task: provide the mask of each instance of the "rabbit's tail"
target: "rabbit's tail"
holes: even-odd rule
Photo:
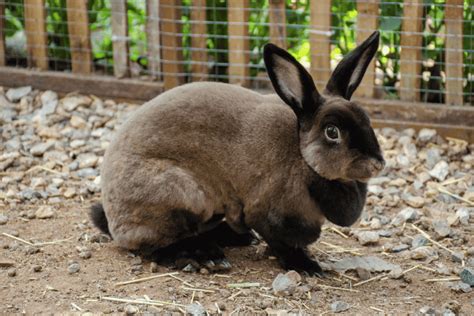
[[[90,212],[90,217],[95,226],[99,228],[102,232],[106,234],[111,235],[109,230],[108,223],[102,204],[98,203],[92,206]]]

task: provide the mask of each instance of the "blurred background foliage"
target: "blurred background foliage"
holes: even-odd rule
[[[425,7],[423,22],[423,61],[422,100],[432,102],[443,102],[443,89],[445,40],[444,9],[445,0],[424,0]],[[377,69],[376,84],[382,88],[382,98],[397,98],[397,87],[400,77],[400,38],[403,10],[403,0],[385,0],[380,2],[380,17],[381,43],[376,62]],[[225,81],[228,61],[227,16],[227,0],[207,0],[207,19],[214,22],[208,24],[207,31],[211,80]],[[95,70],[111,74],[113,62],[110,0],[88,0],[89,18]],[[67,22],[66,0],[46,0],[47,10],[47,26],[49,46],[50,68],[58,70],[69,70],[71,66]],[[332,13],[332,44],[331,57],[335,62],[356,46],[357,13],[355,0],[333,0],[331,9]],[[288,49],[303,65],[310,66],[309,26],[310,20],[310,0],[286,0]],[[136,65],[135,75],[145,74],[147,68],[146,45],[146,0],[128,0],[128,9],[130,60]],[[268,12],[269,0],[251,0],[249,27],[251,54],[251,76],[257,76],[264,70],[262,58],[262,46],[269,41]],[[26,65],[26,41],[24,33],[23,8],[23,0],[6,0],[6,31],[7,54],[10,64],[19,65]],[[464,72],[466,103],[472,102],[474,91],[474,21],[472,0],[464,0]],[[183,54],[186,62],[185,70],[190,71],[190,55],[191,33],[190,15],[192,9],[191,0],[182,0],[182,24]]]

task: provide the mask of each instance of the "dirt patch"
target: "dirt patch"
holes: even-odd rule
[[[87,212],[91,204],[100,199],[99,168],[103,154],[114,131],[136,106],[85,96],[71,95],[59,101],[54,93],[25,90],[16,92],[14,102],[1,93],[0,196],[0,312],[7,314],[16,313],[83,312],[104,313],[125,312],[131,314],[141,312],[160,313],[169,312],[203,314],[279,314],[290,313],[313,314],[327,313],[358,314],[413,314],[450,312],[467,315],[472,314],[474,302],[468,276],[474,264],[473,219],[474,190],[472,168],[474,163],[473,146],[456,139],[443,139],[430,129],[417,133],[413,130],[397,131],[385,129],[376,131],[388,161],[384,175],[370,182],[366,211],[358,224],[348,230],[329,225],[324,227],[321,239],[310,247],[311,253],[329,269],[324,279],[292,275],[294,283],[284,290],[275,292],[272,284],[282,270],[268,252],[265,243],[241,248],[226,248],[225,252],[233,267],[227,274],[187,273],[155,265],[118,248],[90,224]],[[371,270],[371,264],[337,269],[337,264],[359,258],[373,256],[396,268]],[[117,283],[162,274],[167,275],[141,282],[118,286]]]

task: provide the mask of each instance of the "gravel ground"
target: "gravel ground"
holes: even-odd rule
[[[210,274],[205,270],[195,273],[172,271],[117,248],[109,239],[92,227],[87,215],[88,206],[100,199],[99,170],[103,155],[116,129],[137,106],[85,95],[71,94],[61,98],[53,91],[36,91],[28,87],[5,89],[0,88],[0,298],[0,313],[78,312],[83,313],[168,313],[200,315],[211,314],[266,314],[273,315],[300,314],[389,314],[472,315],[474,308],[473,286],[474,282],[474,173],[474,145],[457,139],[444,139],[430,129],[396,131],[389,128],[376,131],[387,161],[387,166],[380,178],[371,179],[366,209],[359,223],[350,228],[342,228],[327,224],[319,241],[309,248],[327,271],[327,276],[323,279],[282,271],[263,243],[246,247],[224,249],[234,268],[227,274]],[[117,284],[132,279],[135,283]]]

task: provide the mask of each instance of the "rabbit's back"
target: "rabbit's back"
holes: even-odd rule
[[[276,192],[283,190],[293,165],[301,158],[299,152],[296,119],[291,110],[274,96],[265,96],[240,87],[218,83],[194,83],[177,88],[154,99],[141,107],[124,125],[106,152],[102,169],[102,184],[104,208],[107,214],[112,234],[119,243],[122,236],[127,248],[136,248],[143,240],[140,236],[156,235],[156,223],[162,223],[164,235],[174,234],[175,224],[168,225],[170,232],[166,232],[165,224],[177,216],[170,213],[178,209],[188,211],[193,223],[206,223],[214,214],[225,213],[227,219],[237,230],[243,220],[242,215],[243,207],[272,198]],[[153,242],[163,245],[171,243],[178,237],[174,236]],[[130,245],[129,240],[140,241],[137,245]],[[180,226],[193,225],[189,223]]]

